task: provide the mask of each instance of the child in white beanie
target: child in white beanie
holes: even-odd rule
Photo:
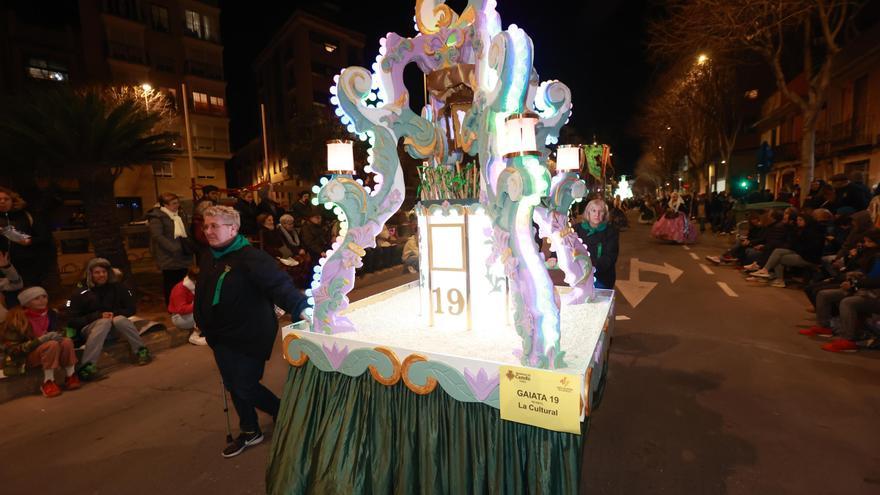
[[[21,307],[11,309],[7,315],[4,336],[4,345],[6,352],[4,363],[4,373],[9,376],[23,373],[26,367],[34,367],[41,366],[44,372],[44,381],[40,388],[45,397],[50,398],[61,394],[61,389],[55,382],[55,370],[60,367],[64,369],[66,377],[64,389],[73,390],[81,387],[81,382],[74,372],[77,361],[72,340],[64,336],[63,326],[57,313],[48,308],[48,295],[43,287],[31,287],[22,291],[18,296]]]

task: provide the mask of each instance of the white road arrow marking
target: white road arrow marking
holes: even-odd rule
[[[630,265],[630,281],[639,281],[639,271],[646,271],[664,274],[668,276],[671,283],[675,283],[679,277],[683,274],[683,271],[665,262],[662,266],[654,264],[639,261],[637,258],[632,258]]]
[[[639,305],[657,284],[654,282],[646,282],[627,280],[618,280],[616,283],[616,288],[624,297],[630,305],[630,306],[634,308]]]
[[[717,283],[718,285],[725,294],[730,297],[738,297],[738,294],[733,291],[726,283],[718,281]]]

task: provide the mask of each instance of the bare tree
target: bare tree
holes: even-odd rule
[[[671,57],[692,56],[703,51],[716,58],[731,57],[747,52],[758,53],[771,68],[779,92],[800,110],[803,120],[803,134],[801,140],[800,153],[807,184],[813,179],[815,163],[815,136],[818,117],[825,101],[835,55],[840,51],[840,37],[860,2],[852,0],[668,0],[668,17],[651,25],[652,49]],[[786,71],[786,58],[798,54],[802,55],[796,73],[804,72],[807,88],[805,95],[791,89],[788,84],[793,78]]]

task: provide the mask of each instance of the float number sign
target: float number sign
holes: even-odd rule
[[[432,326],[452,330],[470,329],[470,298],[468,282],[468,257],[466,242],[466,225],[462,223],[447,223],[428,225],[429,263],[430,322]]]

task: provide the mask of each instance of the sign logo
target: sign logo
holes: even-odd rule
[[[513,371],[509,369],[505,376],[510,380],[512,381],[514,379],[515,375]]]

